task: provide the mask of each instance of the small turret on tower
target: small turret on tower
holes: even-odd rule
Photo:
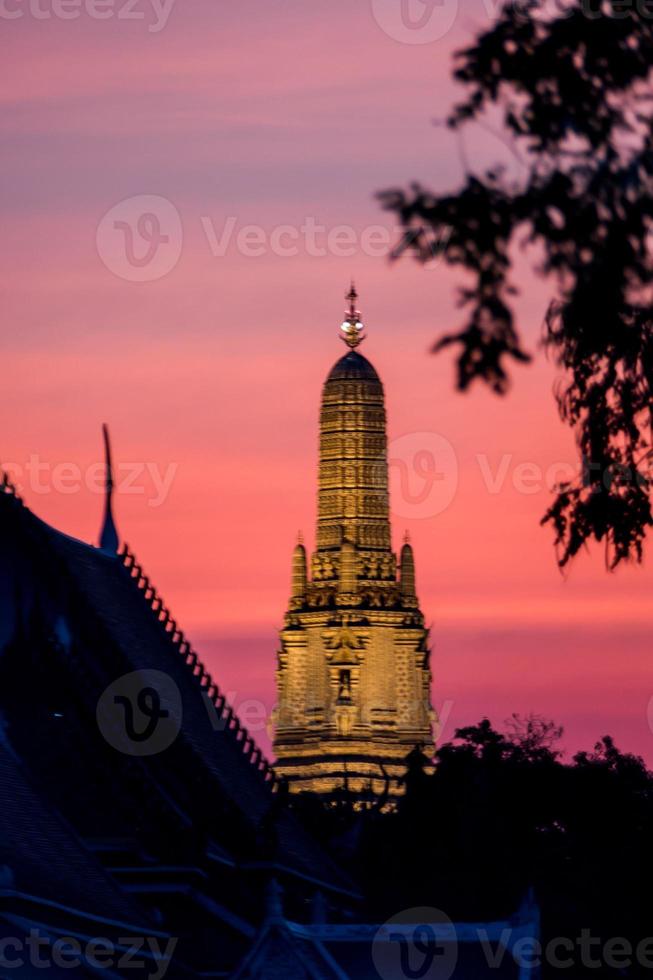
[[[400,585],[402,601],[403,605],[417,606],[417,601],[415,581],[415,566],[413,549],[407,532],[406,533],[400,556]]]
[[[291,594],[294,604],[302,603],[306,599],[307,585],[307,563],[306,552],[301,532],[299,532],[297,543],[293,551],[292,564],[292,571]]]

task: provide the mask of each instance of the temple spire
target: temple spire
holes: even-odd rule
[[[292,571],[292,589],[280,636],[276,677],[278,701],[273,714],[276,775],[287,780],[288,793],[311,792],[336,802],[345,782],[356,809],[368,807],[381,771],[385,787],[376,807],[395,808],[405,791],[406,757],[420,743],[429,759],[434,754],[428,637],[415,589],[415,563],[411,544],[406,540],[401,549],[399,575],[391,538],[386,414],[383,384],[372,363],[356,349],[363,327],[358,310],[356,290],[352,282],[342,332],[347,346],[324,380],[320,407],[317,518],[315,547],[309,557],[302,542],[294,546]]]
[[[360,311],[356,309],[356,302],[358,297],[353,280],[352,280],[349,292],[344,296],[348,301],[348,308],[345,312],[345,319],[341,326],[343,333],[342,338],[349,347],[353,349],[359,345],[365,338],[364,329]]]
[[[106,477],[105,488],[105,507],[103,524],[100,537],[100,548],[107,553],[114,554],[118,552],[119,540],[112,512],[112,499],[114,486],[110,439],[107,424],[102,425],[105,454]]]

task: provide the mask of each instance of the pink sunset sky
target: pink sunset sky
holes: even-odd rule
[[[407,259],[391,267],[379,246],[382,226],[392,239],[392,216],[381,211],[373,193],[417,178],[437,190],[457,189],[463,178],[463,158],[480,168],[498,160],[516,167],[502,142],[485,129],[470,131],[463,146],[439,124],[457,94],[450,78],[451,53],[489,23],[490,0],[448,0],[431,9],[430,36],[401,26],[399,0],[217,3],[213,0],[138,1],[127,16],[125,1],[5,0],[2,9],[3,234],[0,245],[5,292],[0,457],[16,476],[27,504],[55,526],[87,541],[97,540],[103,499],[91,487],[101,452],[101,422],[110,423],[119,488],[115,507],[118,526],[220,683],[265,746],[269,745],[255,701],[268,713],[273,703],[276,635],[288,599],[291,551],[300,527],[311,547],[314,535],[318,413],[321,383],[343,348],[337,336],[350,277],[355,277],[368,334],[364,349],[385,381],[388,413],[395,544],[408,528],[415,546],[419,595],[433,634],[434,702],[443,715],[443,737],[487,714],[499,726],[512,712],[545,714],[565,726],[565,746],[573,753],[611,732],[620,746],[653,760],[653,736],[646,715],[651,694],[652,563],[607,574],[600,547],[580,556],[565,578],[556,567],[550,530],[538,524],[552,497],[545,483],[576,459],[573,436],[559,421],[551,392],[557,371],[538,348],[549,289],[518,262],[520,325],[536,361],[515,369],[512,393],[502,400],[479,387],[464,397],[455,392],[452,355],[428,356],[433,338],[461,324],[453,273],[441,264],[422,269]],[[126,258],[127,226],[152,211],[166,240],[150,266],[144,262],[151,222],[135,240],[136,264]],[[419,468],[424,452],[433,452],[443,478],[426,489]],[[306,224],[321,227],[310,242]],[[415,17],[429,8],[413,0]]]

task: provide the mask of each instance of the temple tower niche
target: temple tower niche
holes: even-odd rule
[[[362,797],[389,791],[391,796],[401,795],[405,756],[418,744],[429,758],[434,753],[428,637],[415,589],[415,566],[412,546],[405,540],[398,563],[391,546],[385,401],[382,383],[372,364],[355,349],[364,337],[353,284],[342,332],[350,351],[337,361],[325,381],[321,400],[316,548],[311,557],[309,577],[306,551],[301,541],[293,552],[291,597],[280,639],[277,673],[277,705],[274,711],[276,772],[287,778],[291,790],[328,794],[345,786]]]

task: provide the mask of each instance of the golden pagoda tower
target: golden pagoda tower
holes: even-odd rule
[[[406,537],[398,561],[391,544],[384,388],[372,364],[355,349],[365,337],[352,283],[342,332],[349,351],[337,361],[325,380],[321,401],[317,535],[309,573],[306,550],[300,538],[293,552],[291,597],[280,636],[277,675],[277,705],[274,711],[276,774],[287,778],[290,790],[327,794],[344,787],[361,797],[388,792],[391,798],[401,794],[406,755],[418,745],[430,760],[434,752],[432,726],[435,716],[431,705],[428,633],[416,594],[413,549]]]

